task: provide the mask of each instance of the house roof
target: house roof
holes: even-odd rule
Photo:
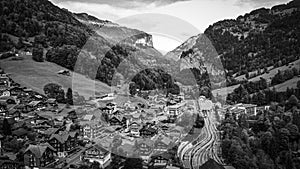
[[[203,100],[199,99],[199,106],[201,110],[209,110],[213,109],[213,105],[214,106],[212,101],[210,100],[203,99],[205,100]]]
[[[119,121],[121,122],[123,119],[123,118],[127,118],[122,115],[114,115],[110,118],[112,119],[115,118]]]
[[[108,150],[110,149],[113,141],[113,138],[107,137],[106,137],[99,139],[95,139],[95,141],[98,145],[99,144],[104,148]]]
[[[61,132],[57,134],[52,134],[50,138],[50,140],[54,138],[60,142],[61,143],[63,143],[67,141],[69,137],[74,137],[76,134],[76,132],[68,132],[64,131],[66,132]]]
[[[40,101],[32,101],[27,105],[31,106],[35,106],[39,104],[40,103],[42,102]]]
[[[12,131],[12,134],[18,136],[20,136],[27,135],[29,131],[27,131],[27,130],[23,128],[19,128],[19,129]]]
[[[52,98],[49,98],[47,101],[47,103],[53,104],[56,103],[56,99]]]
[[[51,135],[55,133],[60,129],[58,128],[48,128],[44,133],[44,134],[49,135]]]
[[[48,148],[54,151],[56,151],[56,149],[55,149],[50,145],[47,143],[43,144],[37,145],[29,145],[29,147],[24,151],[27,152],[29,151],[32,152],[37,158],[41,158],[42,157],[44,153],[47,149]]]
[[[168,137],[164,136],[160,136],[162,137],[158,140],[156,141],[160,141],[166,145],[168,145],[173,141]]]
[[[91,121],[94,117],[94,115],[90,114],[88,114],[84,116],[83,119],[84,120]]]
[[[105,154],[109,153],[109,151],[107,149],[103,148],[104,147],[100,144],[97,144],[93,145],[86,150],[91,149],[93,149],[94,148],[104,153]]]

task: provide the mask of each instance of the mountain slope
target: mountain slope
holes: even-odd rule
[[[156,75],[160,75],[156,68],[163,68],[170,62],[162,56],[157,50],[153,48],[152,36],[144,32],[134,29],[127,28],[108,21],[103,21],[87,14],[75,14],[70,12],[66,9],[61,9],[47,0],[26,0],[22,1],[14,0],[5,0],[0,2],[0,19],[2,26],[0,29],[1,37],[0,35],[1,48],[0,52],[10,51],[14,48],[21,50],[30,50],[39,48],[45,49],[44,57],[46,61],[51,62],[88,77],[92,79],[97,79],[109,85],[113,85],[118,84],[121,78],[129,83],[141,70],[150,69]],[[115,79],[116,74],[121,75],[120,79]],[[27,85],[35,86],[34,81]],[[9,38],[15,37],[14,43]],[[156,85],[152,85],[150,89],[154,89]],[[44,78],[44,75],[39,78]]]
[[[4,69],[6,73],[9,73],[11,78],[16,82],[22,85],[41,93],[44,93],[43,89],[45,84],[51,83],[55,83],[59,84],[63,87],[65,91],[69,88],[73,88],[73,91],[78,93],[83,96],[87,99],[95,94],[95,91],[102,94],[112,92],[109,86],[105,84],[98,81],[94,81],[80,74],[72,73],[72,76],[59,75],[57,72],[64,69],[64,68],[56,64],[49,62],[44,62],[38,63],[32,60],[30,56],[24,56],[24,60],[14,61],[9,59],[1,60],[0,67]]]
[[[276,6],[270,9],[263,8],[255,10],[249,13],[232,20],[226,20],[215,23],[205,30],[205,35],[211,40],[213,45],[221,57],[224,68],[228,71],[230,76],[236,73],[239,75],[261,68],[277,65],[279,61],[284,63],[296,60],[300,51],[300,43],[299,28],[300,23],[299,19],[300,15],[300,0],[296,0],[290,2],[290,3]]]
[[[266,68],[271,66],[278,67],[287,63],[293,62],[299,58],[300,48],[300,0],[294,0],[287,4],[277,5],[270,9],[262,8],[258,9],[237,18],[220,21],[210,26],[205,30],[204,34],[200,34],[189,39],[181,45],[172,51],[166,54],[166,57],[181,62],[180,70],[193,68],[200,69],[200,74],[206,71],[213,77],[219,80],[226,78],[227,83],[231,84],[232,76],[238,76],[247,72],[255,71]]]
[[[119,43],[123,43],[125,42],[133,44],[136,46],[144,46],[153,47],[152,37],[151,35],[139,30],[135,29],[128,28],[106,20],[101,20],[93,16],[89,15],[85,13],[74,13],[75,18],[82,23],[86,25],[103,37],[107,40],[115,44]]]

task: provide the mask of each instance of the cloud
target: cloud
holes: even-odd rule
[[[171,4],[178,2],[185,1],[191,1],[189,0],[132,0],[128,1],[122,0],[51,0],[55,3],[68,2],[74,2],[91,3],[98,4],[109,5],[114,7],[123,8],[132,8],[130,9],[137,8],[141,8],[145,6],[153,4],[153,5],[158,6],[163,6]]]
[[[250,5],[254,7],[270,7],[281,4],[284,4],[290,1],[291,0],[238,0],[237,3],[237,5],[242,6],[246,5]]]

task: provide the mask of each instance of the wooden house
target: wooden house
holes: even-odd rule
[[[60,132],[57,134],[52,134],[48,142],[50,143],[50,145],[54,147],[57,151],[58,156],[61,157],[65,157],[68,155],[69,151],[74,150],[72,149],[76,148],[78,139],[77,138],[77,133],[75,132]]]
[[[56,149],[55,149],[50,145],[46,143],[47,144],[33,145],[29,145],[29,147],[25,150],[24,157],[24,163],[25,167],[32,168],[34,168],[47,167],[47,166],[55,161],[54,156]]]
[[[101,145],[97,144],[88,148],[84,151],[82,152],[81,157],[80,155],[81,160],[87,160],[92,163],[93,162],[97,162],[99,163],[101,168],[105,168],[106,167],[110,164],[111,160],[111,155],[110,151],[107,150],[102,147]]]

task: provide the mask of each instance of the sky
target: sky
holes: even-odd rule
[[[153,35],[153,39],[154,47],[164,53],[173,49],[178,46],[190,37],[204,32],[207,27],[218,21],[225,19],[234,19],[239,16],[261,7],[271,7],[275,5],[289,2],[289,0],[50,0],[55,4],[61,8],[65,8],[73,12],[84,12],[95,16],[104,20],[109,20],[128,27],[138,29],[144,31]]]

